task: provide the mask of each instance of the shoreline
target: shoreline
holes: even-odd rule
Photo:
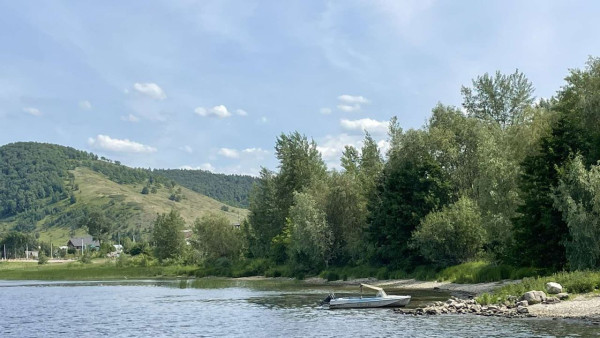
[[[133,279],[164,279],[197,278],[192,276],[185,276],[178,267],[127,267],[122,270],[106,267],[101,264],[98,263],[74,268],[67,268],[59,274],[52,273],[50,269],[47,276],[43,276],[46,268],[36,267],[32,269],[17,266],[13,269],[4,270],[0,269],[0,280],[47,280],[51,281],[66,280],[75,281]],[[507,280],[485,283],[461,284],[444,281],[422,281],[411,279],[378,280],[372,277],[347,280],[328,281],[318,277],[313,277],[300,281],[308,285],[343,286],[351,286],[365,283],[390,289],[423,290],[446,292],[455,298],[468,300],[485,293],[490,293],[503,286],[521,282],[517,280]],[[527,306],[530,315],[540,318],[587,320],[600,326],[600,293],[592,293],[573,295],[572,299],[551,304],[540,304]],[[250,281],[269,280],[276,281],[282,277],[251,276],[234,278],[230,277],[216,277],[234,280],[246,280]],[[84,274],[74,278],[77,273],[94,269],[89,276]],[[57,268],[66,262],[57,263],[49,265]],[[294,278],[283,278],[291,280]]]
[[[480,295],[484,293],[489,292],[506,285],[521,282],[518,280],[504,280],[496,282],[467,284],[460,284],[446,281],[442,282],[436,281],[421,281],[414,279],[405,279],[379,280],[375,278],[362,278],[343,281],[327,281],[322,278],[315,277],[304,280],[308,284],[343,285],[343,286],[356,285],[363,283],[372,284],[384,288],[390,288],[412,290],[419,290],[444,291],[448,292],[452,295],[461,298],[472,298]]]

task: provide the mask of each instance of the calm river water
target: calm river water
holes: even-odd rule
[[[600,336],[600,328],[579,322],[532,319],[507,319],[462,315],[447,315],[423,317],[400,316],[387,309],[359,310],[325,310],[315,305],[331,291],[350,293],[350,287],[314,286],[299,282],[276,280],[247,281],[211,279],[188,281],[53,282],[11,281],[0,281],[0,337],[92,337],[105,336],[128,337],[179,337],[183,336],[230,337],[339,337],[344,336],[367,337],[385,337],[396,336],[419,337],[505,337]],[[413,296],[412,307],[434,300],[445,300],[449,295],[441,293],[390,290],[389,294],[409,294]]]

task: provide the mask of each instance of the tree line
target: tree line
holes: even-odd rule
[[[423,128],[403,130],[395,117],[390,120],[388,138],[389,147],[384,154],[367,132],[361,150],[347,145],[340,160],[341,170],[327,170],[315,142],[297,132],[279,135],[274,149],[279,163],[277,172],[263,169],[250,196],[249,217],[243,225],[248,257],[266,258],[277,264],[289,264],[296,272],[314,272],[331,265],[376,264],[409,271],[423,265],[442,267],[478,259],[505,264],[551,269],[591,269],[600,267],[600,146],[600,59],[590,58],[584,69],[570,70],[562,88],[552,98],[535,100],[533,85],[522,72],[485,74],[474,79],[471,85],[462,87],[462,108],[437,104]]]

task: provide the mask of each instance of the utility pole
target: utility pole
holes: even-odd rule
[[[81,240],[82,247],[81,245],[82,248],[81,249],[81,254],[83,257],[84,250],[83,237]]]
[[[28,253],[29,255],[28,250],[28,245],[26,242],[26,249],[25,254],[27,260],[28,258]]]
[[[52,242],[51,242],[50,259],[53,259],[53,247]]]

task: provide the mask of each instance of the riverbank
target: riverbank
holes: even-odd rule
[[[438,290],[447,292],[454,296],[461,298],[472,298],[487,292],[492,292],[507,285],[518,283],[520,281],[514,280],[504,280],[496,282],[480,283],[468,283],[462,284],[446,281],[422,281],[414,279],[405,279],[379,280],[375,278],[361,278],[348,280],[328,281],[322,278],[307,278],[305,282],[309,284],[348,285],[357,285],[361,283],[365,283],[370,284],[384,288],[389,288],[411,290]]]
[[[575,319],[587,319],[592,320],[600,325],[600,295],[596,293],[585,294],[579,295],[568,301],[552,304],[539,304],[528,306],[529,313],[537,317]]]

